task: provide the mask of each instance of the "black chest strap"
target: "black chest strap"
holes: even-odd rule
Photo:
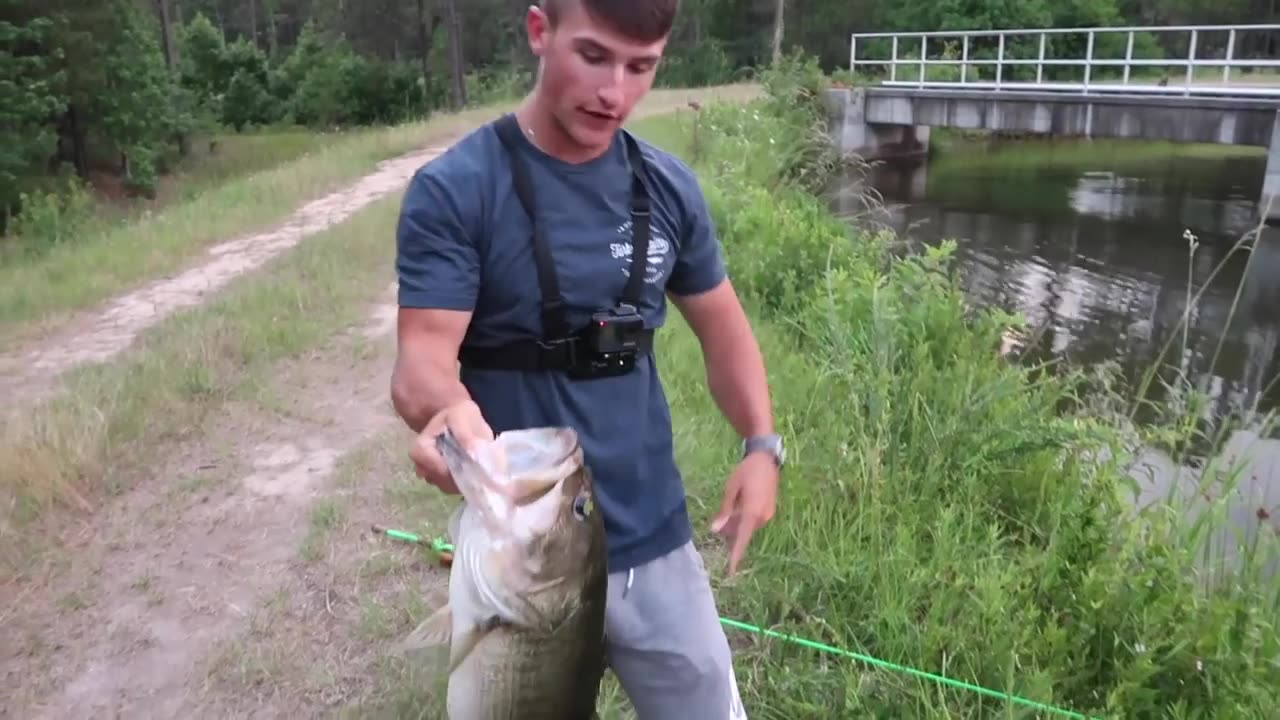
[[[541,297],[542,334],[545,341],[565,338],[571,331],[544,224],[537,213],[534,186],[525,158],[520,151],[521,131],[514,114],[508,113],[494,123],[498,136],[506,148],[512,164],[514,189],[533,226],[533,251]],[[623,136],[629,157],[632,175],[630,208],[632,224],[632,249],[628,280],[618,301],[638,310],[642,294],[650,235],[650,190],[644,170],[645,164],[640,148],[632,136],[623,130]]]
[[[458,359],[466,368],[529,371],[561,371],[576,379],[624,374],[634,367],[636,359],[652,350],[653,330],[644,328],[638,311],[643,291],[650,235],[650,188],[645,172],[645,163],[638,144],[630,134],[623,132],[632,174],[630,207],[632,226],[632,252],[627,281],[615,308],[596,308],[588,325],[577,329],[571,328],[543,222],[536,209],[534,186],[525,157],[520,151],[521,131],[513,114],[507,114],[495,122],[495,128],[511,159],[514,189],[533,226],[533,253],[541,295],[541,337],[517,340],[494,347],[463,344]]]

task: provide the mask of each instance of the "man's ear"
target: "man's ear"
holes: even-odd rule
[[[529,7],[526,17],[526,27],[529,45],[531,50],[535,56],[540,57],[544,54],[552,32],[549,19],[543,10],[535,4]]]

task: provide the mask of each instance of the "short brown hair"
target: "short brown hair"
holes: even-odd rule
[[[639,42],[655,42],[665,37],[670,33],[681,0],[542,0],[542,6],[553,28],[557,24],[560,13],[570,3],[577,3],[594,19],[609,25],[618,32]]]

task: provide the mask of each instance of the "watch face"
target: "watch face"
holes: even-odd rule
[[[782,439],[779,435],[772,435],[762,437],[752,438],[744,442],[744,453],[750,453],[759,450],[765,450],[774,455],[776,461],[780,466],[785,460],[785,450]]]

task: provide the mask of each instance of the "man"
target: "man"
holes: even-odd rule
[[[736,573],[752,534],[773,516],[783,449],[774,429],[765,369],[759,348],[726,272],[709,212],[692,170],[672,156],[621,132],[621,124],[651,87],[679,0],[545,0],[525,17],[531,48],[540,60],[537,86],[508,121],[486,125],[419,170],[406,191],[398,230],[399,352],[392,382],[393,404],[419,438],[410,454],[422,476],[448,494],[458,492],[431,441],[447,427],[466,443],[514,428],[561,424],[576,428],[595,476],[609,540],[608,661],[642,719],[743,717],[726,640],[699,552],[694,549],[682,478],[674,460],[670,414],[648,339],[641,332],[634,367],[584,378],[569,370],[568,357],[530,343],[556,334],[547,325],[564,324],[570,332],[601,316],[611,333],[575,345],[617,351],[632,338],[626,305],[633,305],[649,330],[663,324],[668,294],[700,339],[712,396],[744,440],[741,461],[731,475],[713,529],[732,541],[728,571]],[[547,252],[539,265],[535,218]],[[638,149],[644,155],[636,177],[630,159]],[[598,371],[622,356],[623,352],[591,367]],[[526,177],[527,209],[517,177]]]

